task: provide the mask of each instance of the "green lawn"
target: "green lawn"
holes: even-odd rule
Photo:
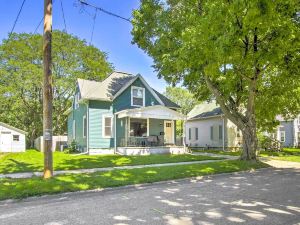
[[[108,172],[100,172],[88,174],[69,174],[57,176],[48,180],[44,180],[38,177],[27,179],[0,179],[0,200],[15,198],[23,198],[31,196],[36,196],[46,194],[50,194],[102,188],[109,187],[113,187],[133,184],[146,183],[150,183],[160,181],[169,180],[206,175],[212,174],[234,172],[268,167],[268,165],[258,162],[245,162],[237,160],[232,160],[230,161],[226,161],[214,162],[203,164],[183,165],[163,167],[157,167],[137,169],[120,170],[116,170]]]
[[[279,152],[271,151],[260,151],[259,154],[260,157],[272,157],[272,159],[279,160],[287,161],[300,162],[300,149],[294,148],[284,148],[283,150]],[[203,150],[191,149],[195,152],[201,152],[218,154],[223,155],[240,156],[240,152],[233,152],[218,150]]]
[[[300,162],[300,149],[292,148],[284,148],[283,150],[279,152],[265,151],[260,151],[260,153],[259,155],[263,157],[267,157],[269,156],[273,158],[271,159],[287,161]]]
[[[195,152],[211,153],[216,154],[228,155],[235,156],[240,156],[241,153],[238,151],[232,152],[234,151],[230,151],[214,150],[200,150],[196,148],[193,149],[192,147],[192,151]]]
[[[190,161],[213,160],[222,158],[211,157],[205,156],[196,156],[187,154],[183,155],[160,155],[138,156],[103,155],[92,156],[86,155],[75,155],[67,154],[60,152],[55,152],[53,162],[54,160],[54,170],[66,170],[88,168],[98,168],[118,166],[135,165],[155,164],[160,163],[185,162]],[[12,153],[6,154],[0,158],[0,173],[28,172],[31,171],[43,171],[43,155],[41,152],[34,150],[28,150],[24,153]]]

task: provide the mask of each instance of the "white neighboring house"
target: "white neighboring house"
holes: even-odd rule
[[[186,143],[191,147],[209,148],[226,149],[232,149],[241,147],[242,143],[242,134],[237,128],[230,120],[225,117],[221,109],[214,101],[210,103],[203,103],[198,105],[194,107],[188,115],[185,132],[186,132]]]
[[[26,146],[26,142],[25,138],[26,132],[16,128],[4,123],[0,122],[0,152],[25,152]]]

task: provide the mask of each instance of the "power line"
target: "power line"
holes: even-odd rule
[[[26,0],[23,0],[23,1],[18,13],[13,25],[13,26],[9,35],[9,38],[13,32],[15,27],[20,15]]]
[[[95,9],[95,13],[93,19],[93,24],[92,31],[91,35],[90,44],[91,45],[93,38],[94,31],[96,19],[97,13],[97,9]]]
[[[67,31],[66,23],[65,16],[63,6],[62,0],[60,0],[61,4],[61,7],[63,18],[65,30],[66,33]]]
[[[99,7],[86,2],[82,0],[78,0],[81,4],[92,7],[102,12],[111,16],[114,16],[115,17],[131,23],[130,19],[124,17],[109,11]]]

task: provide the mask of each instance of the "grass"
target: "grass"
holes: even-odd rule
[[[47,194],[51,194],[86,190],[121,186],[134,184],[147,183],[191,177],[207,175],[221,173],[225,173],[263,168],[269,166],[260,162],[247,162],[236,160],[231,160],[229,161],[223,161],[207,163],[203,164],[183,165],[163,167],[157,167],[137,169],[120,170],[116,170],[108,172],[100,172],[88,174],[69,174],[57,176],[48,180],[43,180],[42,178],[36,177],[28,179],[0,179],[0,200],[15,198],[25,198],[31,196],[37,196]]]
[[[294,148],[283,148],[283,150],[279,152],[271,151],[260,151],[259,154],[260,157],[272,157],[272,159],[276,160],[289,161],[296,162],[300,162],[300,149]],[[218,150],[203,150],[191,149],[195,152],[201,152],[218,154],[223,155],[240,156],[241,153],[238,151],[234,152]]]
[[[240,151],[231,151],[215,150],[200,150],[196,148],[193,149],[192,147],[192,151],[195,152],[211,153],[216,154],[226,155],[235,156],[240,156],[241,152],[240,154]]]
[[[294,148],[284,148],[283,150],[279,152],[267,151],[260,151],[260,153],[259,155],[263,157],[272,157],[272,159],[285,161],[300,162],[300,149]]]
[[[198,156],[186,154],[182,155],[159,155],[137,156],[104,155],[76,155],[66,154],[62,152],[54,152],[53,157],[54,166],[54,170],[68,170],[79,169],[112,167],[116,166],[139,165],[154,164],[167,163],[180,162],[195,161],[210,160],[221,159],[221,158],[205,156]],[[10,153],[6,154],[0,158],[0,173],[13,173],[20,172],[43,171],[43,153],[35,150],[28,150],[24,153]]]

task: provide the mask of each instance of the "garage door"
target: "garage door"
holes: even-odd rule
[[[12,135],[9,133],[2,133],[1,136],[1,141],[0,150],[3,152],[11,152],[12,150]]]

